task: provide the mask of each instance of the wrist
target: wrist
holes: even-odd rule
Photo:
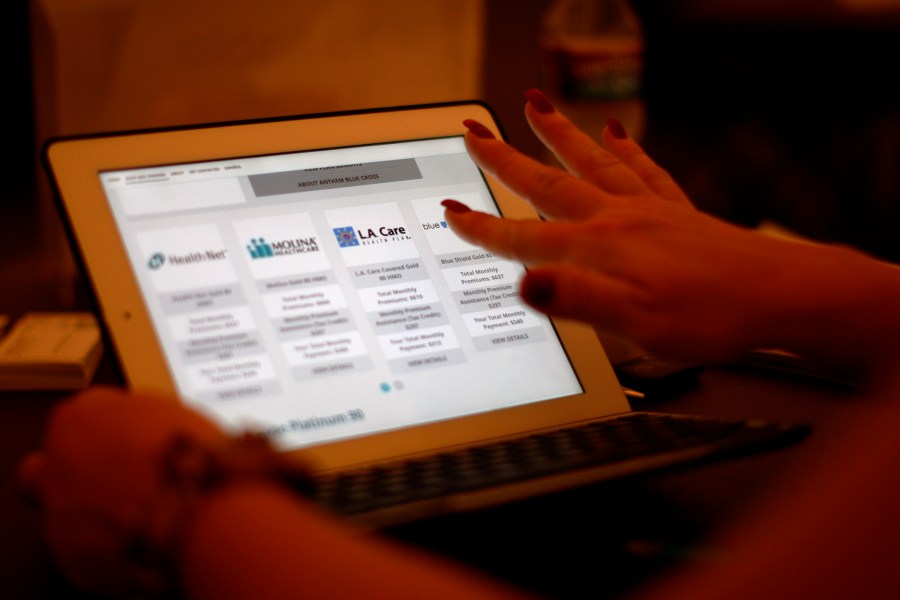
[[[764,330],[767,347],[791,351],[862,382],[900,357],[900,317],[895,308],[900,302],[900,273],[895,266],[877,260],[853,249],[838,246],[801,244],[798,248],[782,253],[783,258],[774,281],[773,297],[765,304],[769,326]]]
[[[251,485],[288,488],[301,493],[306,492],[308,481],[305,470],[276,453],[262,436],[247,435],[225,439],[215,444],[204,443],[188,436],[176,435],[167,444],[161,457],[160,491],[126,533],[125,554],[132,576],[132,586],[143,596],[156,596],[168,594],[180,588],[179,565],[183,548],[196,520],[210,502],[216,502],[220,494]]]
[[[185,529],[175,555],[178,583],[183,596],[195,600],[238,598],[288,597],[278,579],[294,570],[297,564],[307,565],[311,560],[293,545],[300,543],[305,551],[317,554],[323,551],[315,541],[319,511],[302,509],[305,505],[300,497],[289,492],[276,482],[260,479],[233,482],[205,496]],[[293,564],[285,566],[282,561],[289,560]]]

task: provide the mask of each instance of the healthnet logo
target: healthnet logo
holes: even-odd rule
[[[348,247],[359,246],[360,243],[355,231],[352,227],[338,227],[333,229],[333,231],[339,246],[343,248]]]
[[[152,270],[157,270],[162,267],[165,263],[165,256],[161,253],[156,252],[152,255],[148,261],[148,267]]]
[[[184,254],[170,254],[166,255],[160,252],[153,253],[147,261],[147,265],[150,270],[159,270],[163,265],[167,264],[173,267],[178,266],[184,266],[213,261],[227,260],[227,249],[221,249],[211,250],[208,249],[190,252]]]
[[[318,240],[314,237],[289,239],[272,242],[268,242],[262,237],[251,239],[250,243],[246,247],[251,259],[260,259],[273,257],[286,256],[319,251]]]

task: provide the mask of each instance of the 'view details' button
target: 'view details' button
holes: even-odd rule
[[[396,359],[389,361],[392,371],[396,373],[400,373],[424,369],[443,367],[454,364],[461,364],[467,362],[464,353],[459,349],[455,349],[444,352],[405,358]]]
[[[475,346],[480,350],[498,349],[512,345],[528,343],[539,341],[546,339],[546,335],[543,329],[539,327],[533,327],[525,329],[521,329],[500,335],[490,335],[478,337],[473,339]]]

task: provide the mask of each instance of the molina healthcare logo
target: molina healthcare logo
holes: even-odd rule
[[[258,259],[282,256],[289,256],[293,255],[319,251],[317,239],[313,236],[306,238],[300,238],[281,240],[273,242],[267,242],[264,237],[252,238],[250,243],[246,247],[251,259]]]

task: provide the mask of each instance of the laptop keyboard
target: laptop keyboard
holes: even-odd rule
[[[610,465],[630,459],[645,458],[679,451],[694,452],[696,458],[793,441],[805,435],[807,429],[802,426],[787,426],[771,423],[651,413],[630,413],[620,417],[468,447],[426,456],[386,463],[354,471],[318,476],[313,482],[315,500],[332,510],[345,515],[356,515],[392,506],[577,470]]]

